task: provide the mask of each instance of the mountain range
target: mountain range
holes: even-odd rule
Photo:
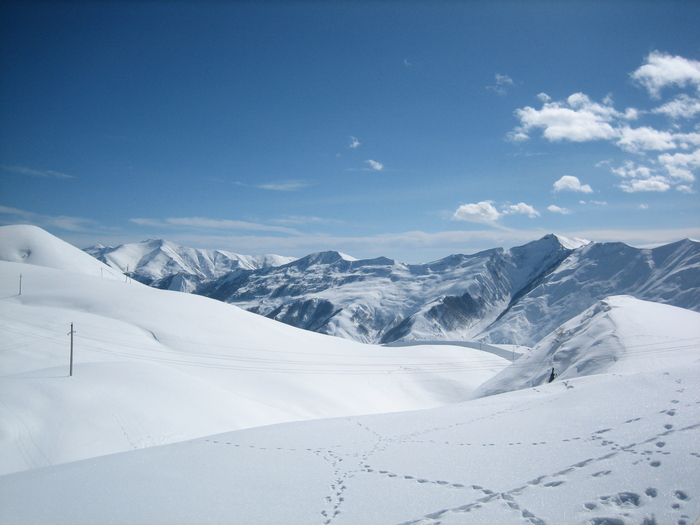
[[[384,257],[360,260],[336,251],[318,252],[299,259],[269,255],[256,257],[193,249],[162,241],[149,241],[112,248],[95,247],[85,250],[118,271],[127,271],[135,279],[154,287],[191,292],[223,301],[296,327],[367,343],[398,344],[414,341],[465,341],[532,346],[557,327],[609,295],[628,295],[641,299],[700,311],[700,242],[688,239],[651,249],[635,248],[622,243],[596,243],[549,234],[536,241],[509,249],[497,248],[470,255],[454,255],[426,264],[406,264]]]
[[[156,288],[188,292],[193,292],[201,282],[215,279],[225,275],[237,274],[241,271],[259,269],[283,265],[295,260],[295,258],[272,255],[251,256],[216,250],[193,249],[163,240],[151,240],[112,247],[97,245],[83,250],[118,271],[129,275],[140,282]]]

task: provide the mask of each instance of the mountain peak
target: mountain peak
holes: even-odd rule
[[[340,261],[344,261],[353,262],[358,260],[342,252],[332,251],[327,251],[315,252],[299,259],[291,264],[304,269],[314,265],[321,264],[329,265]]]
[[[568,249],[574,250],[589,244],[593,241],[579,238],[569,238],[561,236],[556,234],[552,234],[559,242],[563,246]]]

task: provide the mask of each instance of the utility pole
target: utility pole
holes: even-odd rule
[[[20,274],[19,279],[19,294],[21,297],[22,291],[22,274]]]
[[[71,376],[72,378],[73,372],[73,340],[74,342],[73,334],[75,333],[73,327],[73,323],[71,323],[71,329],[69,333],[66,335],[70,335],[70,369],[69,376]]]

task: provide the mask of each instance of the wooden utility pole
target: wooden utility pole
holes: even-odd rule
[[[73,334],[75,333],[73,327],[73,323],[71,323],[71,329],[68,335],[70,335],[70,367],[69,376],[71,376],[72,378],[73,372],[73,343],[74,339],[73,338]]]

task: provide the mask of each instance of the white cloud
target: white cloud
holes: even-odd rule
[[[168,218],[163,221],[155,219],[141,218],[131,218],[130,222],[143,226],[163,228],[182,227],[215,230],[234,230],[263,231],[280,233],[292,235],[302,235],[299,231],[295,229],[278,226],[272,226],[244,221],[212,219],[199,217],[186,217],[184,218]]]
[[[15,218],[9,220],[4,218],[0,219],[0,224],[30,224],[46,228],[57,228],[63,230],[75,232],[102,231],[113,230],[113,228],[105,228],[95,221],[87,218],[67,216],[52,216],[40,214],[19,209],[0,205],[0,215],[8,215]]]
[[[535,218],[541,214],[533,207],[522,202],[515,205],[508,205],[503,208],[503,215],[516,214],[522,214],[527,215],[531,218]]]
[[[676,134],[664,131],[660,131],[649,127],[630,128],[629,126],[623,126],[618,129],[618,139],[615,143],[624,150],[635,153],[647,150],[660,150],[675,149],[677,146],[676,140],[680,137]]]
[[[672,154],[666,153],[658,156],[658,161],[667,171],[670,177],[675,180],[685,182],[692,182],[696,179],[691,170],[700,167],[700,149],[688,154],[682,153],[678,153]]]
[[[554,213],[564,214],[562,215],[568,215],[573,213],[572,211],[566,208],[560,207],[555,205],[551,205],[546,208],[551,212]]]
[[[613,173],[628,180],[618,186],[626,192],[647,191],[665,191],[674,186],[681,192],[693,191],[691,186],[700,167],[700,124],[696,121],[700,112],[700,96],[681,93],[671,100],[651,110],[628,108],[623,112],[615,110],[611,95],[606,96],[601,103],[595,102],[583,93],[574,93],[564,100],[552,101],[548,95],[541,93],[538,97],[542,104],[540,109],[527,106],[514,111],[520,123],[506,137],[516,143],[528,140],[534,131],[540,131],[542,137],[551,142],[564,141],[576,142],[605,141],[637,156],[640,165],[627,161],[620,167],[613,167],[610,161],[601,161],[596,166],[608,165]],[[653,97],[657,97],[665,86],[689,87],[700,90],[700,61],[665,54],[655,51],[646,58],[645,64],[632,74],[633,79],[648,90]],[[672,119],[668,128],[645,124],[633,127],[630,122],[651,115],[665,115]],[[582,184],[578,190],[572,179],[562,179],[555,184],[555,191],[569,190],[587,192]],[[651,152],[659,152],[656,159],[646,155]]]
[[[259,188],[276,191],[295,191],[310,185],[308,182],[299,180],[291,180],[287,181],[272,182],[256,186]]]
[[[688,96],[687,94],[681,94],[671,101],[663,105],[652,110],[652,113],[660,114],[664,114],[674,119],[684,118],[689,119],[700,113],[700,99]]]
[[[505,75],[495,74],[496,82],[499,85],[513,85],[513,80],[507,75]]]
[[[642,210],[646,210],[650,208],[649,207],[647,204],[640,204],[639,203],[638,208]]]
[[[309,224],[326,225],[337,225],[346,224],[345,221],[333,219],[328,219],[311,216],[289,216],[282,219],[277,219],[269,221],[278,224],[284,224],[305,225]]]
[[[688,59],[678,56],[673,56],[653,50],[646,59],[646,63],[631,74],[632,78],[644,86],[652,97],[658,98],[662,88],[673,85],[684,87],[688,85],[694,85],[700,89],[700,61]]]
[[[165,227],[168,225],[160,221],[155,219],[141,218],[132,218],[128,220],[133,223],[141,226],[160,227]]]
[[[354,149],[360,146],[361,144],[356,137],[352,136],[350,136],[350,143],[349,147]]]
[[[592,193],[593,191],[591,187],[587,184],[581,186],[580,180],[574,176],[564,175],[557,181],[553,185],[553,192],[566,191],[573,191],[585,193]]]
[[[647,191],[652,191],[661,192],[666,191],[671,187],[669,179],[662,175],[658,174],[658,171],[647,166],[637,165],[631,161],[625,161],[622,166],[615,168],[611,168],[611,172],[627,180],[618,186],[624,191],[628,193]]]
[[[383,170],[384,166],[379,162],[369,159],[371,160],[366,160],[365,162],[369,164],[372,170],[380,171]]]
[[[455,212],[452,217],[452,220],[482,223],[489,223],[497,220],[503,215],[489,202],[483,201],[475,204],[465,204],[460,206]]]
[[[680,185],[676,187],[676,190],[681,192],[684,193],[695,193],[691,186],[687,185]]]
[[[74,178],[74,176],[63,173],[51,170],[41,171],[19,166],[1,166],[4,170],[22,174],[36,177],[49,178],[65,179],[70,178]]]
[[[604,139],[616,139],[617,133],[610,123],[617,117],[621,115],[610,106],[593,103],[585,94],[577,93],[570,96],[566,101],[554,102],[544,102],[542,109],[538,110],[528,106],[516,110],[515,114],[521,122],[521,126],[516,128],[510,135],[511,140],[519,141],[527,139],[531,130],[539,128],[543,129],[543,136],[551,141],[567,140],[577,142]]]
[[[507,89],[506,91],[505,86],[514,84],[513,80],[507,75],[496,74],[495,77],[496,81],[496,85],[492,86],[487,86],[487,89],[492,90],[499,95],[503,96],[507,94]]]
[[[639,178],[643,179],[647,179],[653,176],[653,172],[652,169],[646,166],[637,165],[633,162],[628,160],[623,163],[623,165],[617,168],[611,168],[611,172],[621,177],[635,179]]]
[[[644,180],[632,180],[624,182],[618,186],[624,191],[628,193],[641,192],[663,192],[670,189],[670,185],[664,180],[660,178],[652,178]]]

